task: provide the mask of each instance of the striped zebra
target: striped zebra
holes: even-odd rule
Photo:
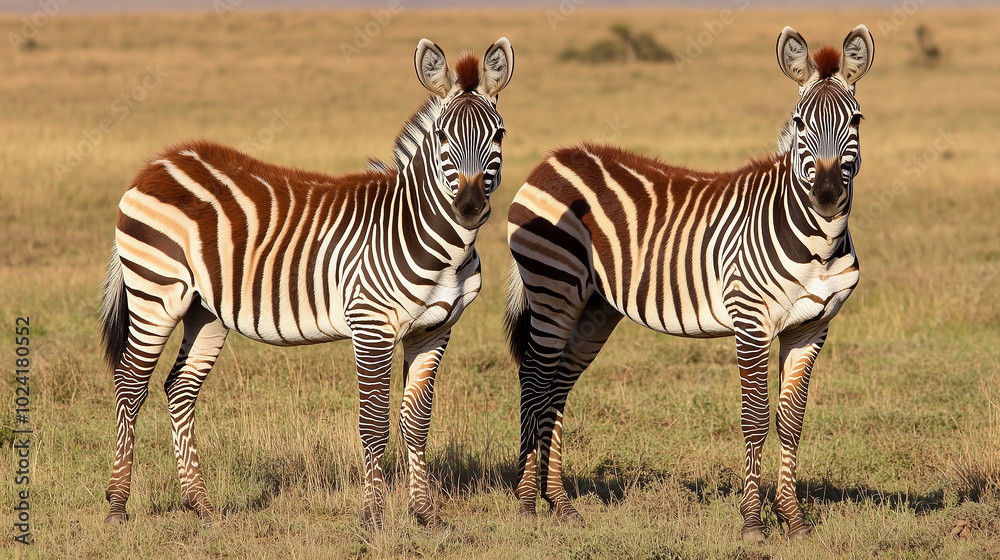
[[[369,526],[381,526],[385,489],[381,464],[389,433],[390,371],[395,345],[402,343],[405,382],[399,425],[408,451],[409,510],[422,525],[440,523],[430,500],[425,456],[435,374],[455,323],[481,290],[480,260],[474,248],[478,230],[490,214],[489,196],[500,183],[503,122],[496,109],[498,94],[512,77],[513,51],[506,37],[489,47],[482,62],[467,53],[451,72],[441,48],[425,38],[418,43],[414,61],[420,83],[434,94],[405,124],[395,144],[393,167],[374,160],[367,171],[337,177],[279,167],[221,145],[198,140],[165,150],[140,171],[119,203],[114,246],[104,288],[102,322],[105,357],[114,371],[117,429],[115,462],[106,495],[111,510],[105,522],[125,522],[130,487],[136,416],[147,395],[150,376],[173,328],[183,322],[183,342],[165,383],[184,506],[210,520],[219,516],[208,499],[195,446],[194,406],[201,387],[218,356],[230,329],[256,341],[288,347],[351,338],[355,353],[360,401],[359,430],[366,465],[361,520]]]
[[[796,502],[796,458],[811,368],[826,338],[828,325],[859,281],[858,263],[847,227],[853,181],[861,164],[858,127],[862,116],[854,96],[855,84],[868,70],[874,54],[873,38],[862,24],[848,34],[841,52],[826,46],[811,55],[802,36],[786,26],[777,41],[777,59],[783,72],[798,84],[800,97],[780,138],[777,152],[728,172],[697,172],[608,146],[589,144],[557,150],[533,170],[511,203],[507,232],[513,257],[505,321],[510,347],[518,365],[521,394],[520,478],[515,490],[522,514],[533,515],[538,489],[560,519],[582,519],[570,502],[561,479],[563,413],[568,392],[596,356],[623,316],[658,332],[693,338],[734,336],[742,391],[741,424],[745,442],[745,483],[740,509],[744,522],[741,537],[752,542],[764,539],[759,490],[761,448],[769,428],[767,372],[769,346],[776,337],[780,342],[780,387],[775,421],[781,446],[781,463],[774,509],[793,538],[810,533]]]

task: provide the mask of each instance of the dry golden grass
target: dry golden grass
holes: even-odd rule
[[[998,144],[1000,69],[997,11],[936,11],[924,8],[890,31],[892,12],[739,11],[689,64],[588,65],[557,62],[559,52],[610,36],[609,25],[620,21],[682,53],[720,12],[578,10],[553,27],[543,11],[441,12],[403,10],[349,61],[340,48],[373,18],[368,12],[195,14],[160,16],[57,16],[36,36],[37,49],[3,55],[0,181],[0,312],[12,330],[15,316],[31,315],[33,356],[32,549],[5,540],[4,555],[49,558],[524,557],[617,558],[980,558],[1000,555],[1000,224]],[[495,217],[479,235],[485,278],[484,293],[460,321],[440,371],[429,454],[448,531],[424,531],[405,516],[405,488],[394,483],[386,532],[369,534],[358,523],[361,456],[356,434],[356,384],[349,344],[279,350],[232,336],[202,394],[198,415],[199,442],[212,501],[229,511],[228,522],[209,528],[181,510],[164,395],[155,389],[140,416],[131,524],[103,527],[114,434],[112,381],[100,363],[95,309],[118,200],[135,170],[164,145],[199,136],[239,145],[251,136],[265,140],[275,109],[295,115],[257,154],[271,161],[334,173],[360,169],[368,156],[387,157],[395,131],[426,95],[414,76],[411,55],[419,37],[435,39],[454,60],[463,48],[482,50],[503,34],[517,51],[514,78],[499,103],[506,125],[504,184],[494,197]],[[862,262],[862,283],[836,321],[816,367],[800,456],[800,499],[816,531],[810,540],[787,544],[776,526],[765,545],[749,547],[738,542],[742,447],[738,426],[739,390],[731,340],[681,341],[625,324],[571,395],[566,420],[567,476],[588,526],[563,528],[548,518],[518,520],[510,487],[517,445],[517,380],[501,339],[501,275],[507,263],[504,210],[528,171],[551,148],[585,139],[602,139],[692,167],[727,168],[768,150],[796,98],[795,87],[778,69],[772,49],[781,26],[793,25],[814,45],[839,42],[860,21],[872,28],[877,46],[875,65],[857,87],[863,111],[863,170],[857,181],[852,230]],[[107,117],[116,125],[75,168],[58,179],[53,169]],[[929,25],[944,53],[937,65],[919,63],[914,33],[919,24]],[[119,99],[143,80],[150,66],[164,76],[122,120]],[[773,493],[778,445],[771,439],[765,451],[765,489]],[[387,458],[392,476],[400,477],[402,449],[394,441]],[[18,486],[1,475],[2,504],[13,504]],[[959,519],[973,527],[965,541],[947,537]],[[0,18],[4,38],[21,28],[19,17]],[[9,446],[13,424],[8,414],[0,425],[0,439]],[[9,368],[0,383],[0,394],[14,396]],[[10,337],[0,352],[14,356]]]

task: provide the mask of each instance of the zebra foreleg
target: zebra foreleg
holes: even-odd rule
[[[182,506],[194,510],[201,519],[208,521],[218,518],[218,514],[208,499],[195,442],[194,408],[201,387],[213,366],[225,342],[229,330],[219,319],[196,303],[184,318],[184,337],[178,356],[164,384],[172,426],[174,447],[182,493]]]
[[[761,473],[761,451],[769,429],[769,406],[767,388],[768,353],[771,339],[757,326],[745,325],[740,329],[740,318],[733,322],[737,325],[736,338],[737,361],[739,366],[741,385],[741,425],[745,446],[744,490],[740,504],[740,511],[744,521],[741,534],[744,541],[759,542],[764,540],[764,528],[761,517],[760,479]]]
[[[808,536],[812,530],[805,522],[796,500],[796,486],[797,452],[807,400],[809,381],[812,367],[825,341],[828,330],[828,322],[820,325],[779,334],[780,348],[781,380],[779,398],[775,417],[776,429],[781,445],[781,460],[774,509],[779,519],[787,524],[787,534],[790,539]]]
[[[390,373],[393,355],[394,339],[390,333],[373,329],[355,330],[352,335],[358,376],[359,400],[359,432],[362,443],[365,466],[365,476],[362,506],[359,515],[362,524],[380,529],[382,525],[386,488],[383,476],[382,461],[388,440],[390,419],[389,406]]]
[[[435,512],[429,491],[428,469],[425,457],[425,450],[432,410],[434,383],[437,370],[450,337],[450,329],[430,337],[403,340],[404,368],[406,372],[406,385],[401,406],[400,427],[408,452],[409,489],[410,499],[408,510],[422,526],[439,526],[444,524]]]

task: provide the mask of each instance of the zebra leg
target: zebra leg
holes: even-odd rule
[[[372,327],[363,330],[355,329],[352,336],[358,377],[359,399],[359,432],[362,443],[365,466],[363,501],[359,516],[363,524],[378,529],[382,527],[382,517],[386,489],[383,474],[382,461],[388,440],[390,423],[389,403],[390,376],[395,340],[391,333],[380,331]]]
[[[825,341],[828,330],[828,322],[820,325],[779,334],[781,374],[780,390],[775,419],[777,432],[781,446],[781,461],[774,510],[780,520],[786,522],[790,539],[808,536],[812,530],[804,521],[796,499],[796,482],[797,452],[807,400],[808,387],[812,366]]]
[[[194,409],[200,388],[211,370],[225,342],[229,330],[213,313],[196,303],[183,318],[184,332],[183,341],[175,363],[167,377],[164,384],[172,425],[173,441],[182,491],[182,506],[194,510],[200,518],[207,520],[217,519],[217,513],[208,499],[201,471],[195,440]]]
[[[533,516],[536,512],[536,501],[538,494],[538,450],[541,434],[551,432],[555,425],[550,422],[548,429],[543,428],[543,415],[554,400],[554,383],[559,363],[567,342],[571,336],[583,305],[576,309],[571,308],[553,312],[551,306],[542,306],[539,311],[531,302],[531,292],[527,291],[531,320],[531,340],[528,351],[519,369],[521,424],[519,467],[520,475],[515,494],[519,502],[519,511],[522,516]],[[565,300],[559,300],[565,306]]]
[[[517,463],[521,474],[514,492],[518,502],[521,515],[528,516],[535,515],[535,502],[538,496],[538,446],[543,434],[551,434],[556,422],[551,418],[546,428],[543,417],[556,401],[555,394],[558,389],[556,381],[557,369],[567,342],[572,335],[580,312],[553,313],[550,306],[541,311],[545,316],[537,315],[531,306],[531,343],[518,374],[521,387],[521,452]],[[544,330],[538,326],[544,324]],[[560,412],[559,421],[563,418]]]
[[[408,510],[421,525],[436,526],[443,524],[434,511],[429,492],[428,471],[425,455],[425,449],[431,416],[435,375],[450,337],[450,329],[430,337],[403,340],[404,356],[405,388],[401,406],[400,427],[408,452],[409,489],[410,499]]]
[[[120,523],[129,520],[125,507],[130,494],[136,417],[148,394],[149,379],[166,342],[177,322],[160,313],[158,317],[149,304],[141,307],[142,313],[133,313],[130,318],[125,352],[114,372],[117,439],[114,465],[105,497],[110,504],[110,511],[104,523]],[[138,300],[129,301],[130,310],[138,308]]]
[[[538,445],[538,421],[535,410],[536,403],[540,396],[540,391],[536,385],[538,378],[533,372],[534,368],[526,357],[519,370],[520,398],[520,425],[519,476],[518,483],[515,489],[515,496],[519,503],[519,513],[523,516],[534,516],[536,512],[536,501],[538,494],[537,467]]]
[[[736,338],[737,359],[741,382],[741,425],[745,446],[744,490],[740,504],[740,511],[744,521],[741,534],[744,541],[763,542],[764,536],[761,515],[760,479],[761,473],[761,451],[769,429],[769,405],[767,387],[768,354],[771,338],[757,325],[740,324],[741,320],[738,316],[734,323],[737,327]]]
[[[582,517],[571,503],[562,480],[562,420],[568,394],[581,374],[594,360],[622,318],[621,314],[599,295],[593,294],[575,327],[572,337],[567,344],[552,382],[551,401],[540,417],[539,426],[540,453],[539,474],[542,496],[553,508],[557,519],[564,521],[583,521]]]

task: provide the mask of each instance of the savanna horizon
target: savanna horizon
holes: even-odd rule
[[[31,518],[38,552],[49,555],[176,557],[318,555],[365,557],[527,557],[545,551],[566,557],[872,557],[876,555],[974,557],[997,553],[997,391],[1000,272],[997,250],[996,146],[989,141],[999,113],[988,92],[998,90],[994,10],[920,11],[887,33],[879,27],[893,12],[738,11],[689,63],[588,64],[558,61],[559,52],[610,37],[609,24],[620,21],[681,54],[721,13],[711,11],[577,11],[552,25],[544,12],[401,12],[348,62],[339,48],[372,18],[369,12],[188,14],[157,16],[56,16],[36,35],[37,49],[8,56],[2,174],[4,316],[32,315],[34,429]],[[200,396],[198,435],[209,495],[229,515],[226,523],[206,528],[181,507],[162,382],[180,340],[176,332],[152,379],[150,396],[140,415],[131,523],[111,531],[101,524],[114,446],[113,390],[110,375],[100,362],[96,308],[118,201],[142,163],[168,145],[197,137],[240,146],[266,161],[332,174],[362,170],[367,157],[387,158],[398,127],[427,98],[411,67],[413,47],[421,36],[437,42],[453,59],[464,48],[482,53],[500,34],[510,38],[518,65],[498,104],[506,125],[503,183],[493,197],[493,215],[476,242],[483,261],[484,290],[459,321],[438,375],[428,452],[434,497],[450,531],[427,533],[406,516],[404,449],[395,422],[385,465],[390,487],[385,532],[365,533],[356,519],[361,497],[356,378],[348,342],[282,350],[232,336]],[[552,148],[594,138],[692,168],[729,169],[770,150],[798,95],[774,60],[774,40],[783,25],[795,26],[813,46],[838,43],[859,22],[874,33],[878,56],[856,93],[862,109],[862,170],[856,182],[851,231],[861,263],[861,284],[838,316],[814,371],[801,449],[798,497],[816,534],[803,542],[783,544],[774,517],[764,519],[771,535],[761,548],[738,543],[740,476],[739,389],[732,340],[698,341],[671,338],[623,324],[568,398],[564,481],[587,527],[518,521],[512,492],[517,446],[517,378],[502,337],[502,275],[507,266],[505,210],[531,168]],[[122,96],[142,97],[69,173],[57,178],[54,168],[113,112]],[[935,65],[919,61],[914,31],[926,24],[944,53]],[[777,444],[773,429],[764,451],[765,505],[773,499]],[[158,69],[163,80],[136,96],[148,68]],[[963,519],[974,528],[967,541],[946,538]],[[6,503],[17,504],[14,477],[4,477]],[[21,28],[19,17],[0,19],[4,36]],[[392,381],[392,410],[399,410],[399,363]],[[0,388],[13,398],[15,382],[7,376]]]

